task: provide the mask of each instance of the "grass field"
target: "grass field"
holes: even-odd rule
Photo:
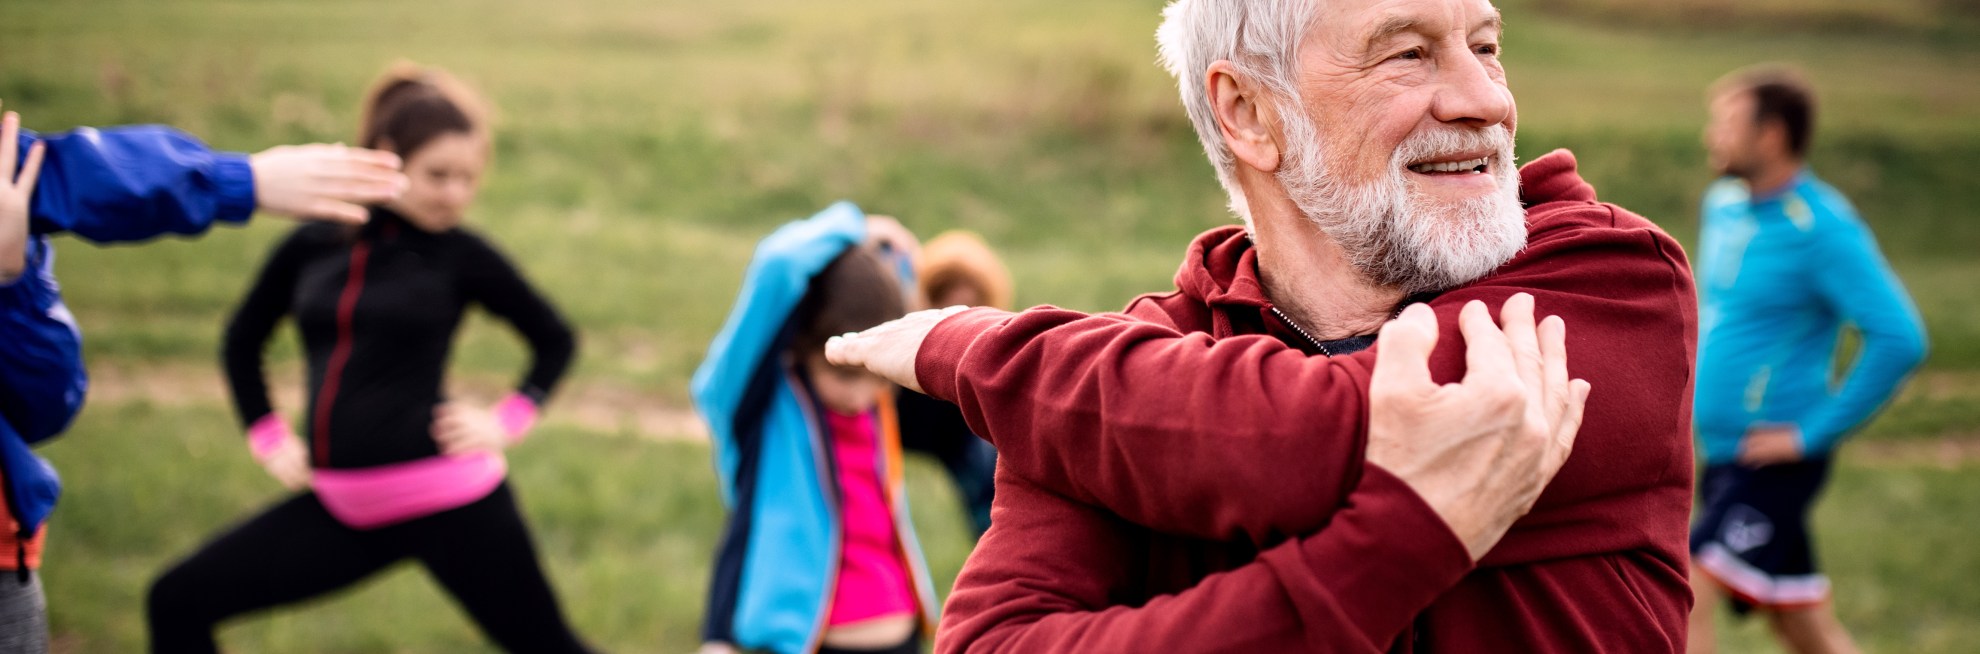
[[[591,639],[617,652],[691,649],[708,559],[721,517],[705,448],[647,412],[685,407],[685,380],[729,307],[751,245],[776,224],[846,197],[927,233],[960,226],[980,231],[1007,254],[1022,302],[1109,310],[1137,292],[1163,289],[1189,236],[1231,220],[1152,48],[1160,1],[730,2],[439,0],[432,2],[0,0],[0,97],[34,128],[168,121],[230,150],[352,137],[358,96],[369,78],[398,57],[448,67],[485,90],[499,110],[497,163],[472,219],[515,255],[583,330],[584,352],[544,431],[512,457],[515,481],[572,617]],[[1858,204],[1926,314],[1933,353],[1918,381],[1853,445],[1817,518],[1843,618],[1874,651],[1965,652],[1980,640],[1979,478],[1980,386],[1979,222],[1967,219],[1980,200],[1980,34],[1971,0],[1632,3],[1603,0],[1507,0],[1506,60],[1521,108],[1521,157],[1569,146],[1604,196],[1655,219],[1688,245],[1705,176],[1697,134],[1704,117],[1701,89],[1724,71],[1765,58],[1798,61],[1812,72],[1825,101],[1812,165]],[[200,239],[105,249],[65,240],[59,270],[102,383],[73,433],[46,449],[71,487],[55,520],[46,573],[53,628],[64,651],[135,651],[143,635],[140,599],[149,577],[209,534],[280,495],[246,457],[220,395],[214,362],[220,323],[284,224],[272,220]],[[481,647],[478,637],[419,573],[400,570],[353,593],[226,630],[227,643],[244,651],[454,651]],[[944,589],[969,549],[953,499],[931,465],[910,470],[919,522]],[[475,320],[455,359],[462,385],[483,390],[506,382],[523,357],[506,330]],[[1760,626],[1749,623],[1727,635],[1732,651],[1768,651]],[[285,335],[273,352],[279,370],[294,371],[294,349]]]

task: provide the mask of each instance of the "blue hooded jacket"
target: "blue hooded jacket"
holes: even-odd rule
[[[80,410],[87,387],[79,331],[61,299],[53,270],[54,251],[47,235],[69,232],[98,243],[138,241],[169,233],[192,234],[203,232],[217,222],[246,222],[256,205],[251,169],[245,155],[212,151],[196,139],[166,126],[138,126],[104,129],[82,128],[45,137],[23,129],[16,161],[36,142],[46,143],[43,163],[31,205],[26,267],[19,278],[0,285],[0,472],[4,472],[7,506],[24,538],[36,531],[53,509],[61,484],[53,468],[28,447],[62,433]]]
[[[842,201],[805,220],[788,223],[760,242],[747,270],[739,298],[693,378],[691,390],[698,410],[709,424],[723,500],[731,512],[716,561],[702,638],[785,654],[815,651],[823,632],[839,561],[840,524],[828,442],[814,402],[782,353],[791,335],[790,317],[806,293],[812,278],[848,248],[859,246],[866,237],[865,216],[856,206]],[[891,427],[891,403],[882,403],[882,473],[890,485],[896,527],[919,600],[924,627],[931,632],[936,613],[933,588],[908,518],[904,489],[900,481],[898,432]]]

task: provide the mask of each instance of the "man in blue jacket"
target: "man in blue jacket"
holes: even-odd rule
[[[279,147],[254,155],[210,151],[198,140],[165,126],[84,129],[44,136],[19,129],[19,116],[10,111],[0,117],[0,487],[10,528],[0,534],[0,569],[17,572],[18,582],[0,581],[0,651],[44,651],[47,647],[45,612],[36,569],[47,518],[61,489],[57,474],[28,447],[62,433],[81,407],[88,382],[80,356],[80,334],[55,282],[50,234],[68,232],[97,243],[139,241],[168,233],[195,235],[218,223],[243,224],[257,208],[289,216],[358,222],[366,215],[360,204],[389,200],[406,185],[395,155],[326,145]]]
[[[1889,400],[1925,355],[1926,339],[1917,310],[1848,200],[1815,177],[1804,162],[1815,110],[1811,89],[1797,72],[1777,66],[1736,71],[1713,87],[1705,142],[1712,165],[1723,176],[1704,195],[1699,280],[1702,298],[1694,418],[1705,467],[1692,537],[1694,603],[1690,640],[1692,652],[1713,651],[1712,612],[1729,595],[1735,612],[1763,609],[1778,637],[1793,651],[1852,652],[1856,647],[1834,616],[1828,579],[1818,571],[1806,527],[1810,505],[1825,483],[1837,445]],[[1862,336],[1858,354],[1839,384],[1830,383],[1839,331],[1846,322]]]

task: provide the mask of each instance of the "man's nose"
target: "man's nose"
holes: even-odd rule
[[[1509,89],[1495,78],[1487,65],[1467,47],[1439,67],[1440,86],[1433,104],[1433,116],[1439,121],[1449,123],[1464,123],[1477,129],[1503,123],[1510,119],[1514,105]]]

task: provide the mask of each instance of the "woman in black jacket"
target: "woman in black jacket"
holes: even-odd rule
[[[306,599],[348,586],[401,559],[417,558],[495,642],[509,651],[548,652],[585,651],[561,614],[505,477],[504,448],[521,440],[573,355],[575,338],[558,314],[486,240],[460,226],[490,154],[489,136],[473,95],[439,71],[403,66],[388,72],[368,97],[360,142],[402,156],[411,185],[399,199],[374,209],[362,228],[316,225],[300,227],[276,249],[227,328],[224,360],[235,403],[256,459],[287,487],[308,489],[225,533],[165,573],[152,587],[147,612],[154,652],[214,651],[213,627],[231,616]],[[534,362],[517,390],[489,410],[446,400],[442,381],[453,338],[468,305],[479,304],[517,328],[532,350]],[[306,445],[270,407],[262,366],[262,349],[283,316],[295,316],[307,364]]]

